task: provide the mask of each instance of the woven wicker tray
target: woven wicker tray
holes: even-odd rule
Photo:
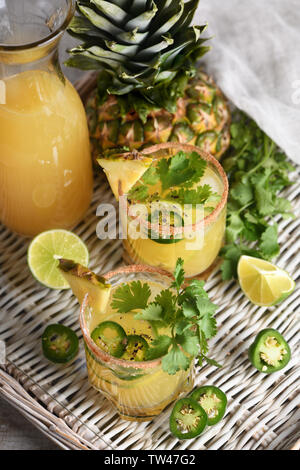
[[[299,285],[292,295],[276,308],[268,309],[252,305],[245,297],[236,282],[222,282],[219,271],[215,269],[208,279],[206,287],[212,300],[220,306],[217,313],[218,334],[210,343],[214,358],[224,364],[221,370],[208,365],[197,370],[196,385],[208,383],[221,387],[228,397],[228,409],[225,417],[217,426],[210,428],[197,439],[183,442],[170,435],[168,422],[170,411],[170,406],[158,417],[150,422],[138,423],[121,420],[109,402],[99,393],[92,389],[88,382],[82,340],[78,359],[65,366],[52,365],[42,356],[40,339],[45,326],[52,321],[61,322],[71,327],[81,336],[78,320],[78,304],[70,291],[52,291],[39,285],[32,277],[27,266],[26,255],[29,242],[0,225],[0,339],[6,343],[6,363],[0,366],[0,394],[17,408],[43,432],[65,449],[132,449],[159,450],[246,449],[298,449],[300,436],[299,383],[300,370],[299,357]],[[91,268],[99,272],[105,272],[123,263],[121,242],[117,240],[100,241],[96,236],[96,226],[99,221],[95,214],[98,203],[115,202],[104,176],[99,173],[96,179],[93,202],[85,218],[74,231],[87,243],[91,257]],[[292,348],[292,359],[285,369],[269,376],[258,373],[250,364],[247,357],[247,350],[257,332],[266,327],[274,327],[282,332]],[[300,214],[300,166],[292,176],[296,183],[283,193],[292,203],[297,218],[285,220],[278,218],[281,252],[276,264],[288,270],[295,280],[299,279],[300,242],[299,238]],[[93,85],[93,75],[88,75],[78,86],[83,98]]]

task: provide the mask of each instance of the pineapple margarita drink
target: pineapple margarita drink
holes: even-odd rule
[[[228,183],[224,170],[215,158],[196,147],[172,143],[165,143],[145,149],[142,154],[130,154],[110,160],[100,159],[99,163],[104,168],[114,192],[119,197],[125,249],[127,253],[126,259],[133,263],[145,264],[164,269],[172,273],[179,257],[184,260],[186,277],[194,277],[206,271],[214,262],[222,245],[225,230]],[[120,175],[121,170],[123,174],[119,180],[115,172]],[[135,168],[136,174],[132,173]]]
[[[171,335],[170,325],[155,321],[137,318],[138,314],[145,310],[146,304],[151,305],[164,290],[170,289],[172,278],[168,273],[146,266],[132,266],[121,268],[100,278],[86,268],[66,260],[61,260],[61,270],[80,302],[83,298],[80,316],[80,321],[85,343],[86,359],[89,379],[94,388],[103,393],[116,407],[120,415],[125,419],[138,420],[148,420],[158,414],[172,401],[184,392],[189,392],[193,385],[193,360],[184,355],[183,360],[187,361],[182,370],[171,370],[171,374],[162,369],[162,360],[163,350],[149,357],[150,348],[162,334],[166,338]]]

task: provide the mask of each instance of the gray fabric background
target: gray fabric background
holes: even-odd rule
[[[236,106],[245,111],[256,120],[259,125],[287,154],[293,160],[300,163],[300,0],[201,0],[195,18],[196,24],[208,22],[208,36],[214,36],[211,42],[213,50],[204,57],[208,70],[212,72],[223,91]]]

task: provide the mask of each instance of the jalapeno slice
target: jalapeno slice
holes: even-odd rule
[[[200,406],[198,402],[192,398],[183,398],[176,402],[172,411],[170,418],[170,429],[173,435],[179,439],[190,439],[195,437],[201,434],[205,427],[207,423],[207,415],[204,409]]]
[[[256,337],[254,342],[249,349],[249,359],[255,368],[264,373],[269,374],[284,368],[288,363],[291,357],[290,347],[281,334],[276,329],[263,329]]]
[[[191,398],[192,398],[198,402],[206,412],[208,418],[207,425],[210,426],[217,424],[223,417],[225,413],[227,404],[227,398],[225,394],[218,388],[214,386],[208,385],[207,386],[203,386],[197,389],[191,394]]]
[[[55,363],[66,363],[70,361],[77,355],[79,346],[79,341],[77,336],[74,331],[67,327],[61,324],[50,324],[44,331],[42,338],[42,347],[44,355],[47,359]]]
[[[97,326],[92,332],[91,337],[96,344],[100,348],[112,356],[117,357],[121,357],[126,347],[127,343],[127,336],[122,326],[115,322],[111,321],[104,321]]]
[[[153,224],[157,224],[161,225],[169,221],[171,227],[184,227],[184,221],[182,217],[174,211],[166,211],[166,215],[160,211],[155,211],[149,216],[148,221]],[[159,244],[172,244],[180,242],[183,238],[178,235],[174,236],[172,235],[168,238],[161,237],[159,234],[155,234],[149,229],[149,238],[153,241]]]
[[[124,353],[121,358],[127,361],[136,361],[140,362],[145,360],[146,353],[149,348],[147,341],[141,336],[137,335],[129,335],[127,338],[127,344],[126,349]]]

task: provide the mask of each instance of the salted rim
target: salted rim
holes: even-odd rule
[[[123,360],[112,356],[98,347],[91,338],[85,319],[85,311],[89,304],[89,297],[87,293],[81,305],[79,320],[84,339],[88,347],[94,355],[104,362],[127,368],[143,369],[154,368],[161,364],[162,357],[151,361],[147,361],[135,362]],[[158,274],[172,280],[175,278],[169,273],[162,269],[144,265],[132,265],[128,266],[125,266],[109,272],[102,276],[108,281],[116,275],[120,274],[143,273]]]
[[[0,41],[0,48],[1,52],[25,51],[25,50],[46,45],[65,31],[69,24],[75,12],[75,0],[66,0],[68,9],[66,13],[66,16],[62,24],[55,30],[48,35],[43,38],[36,41],[30,43],[20,44],[13,44],[13,45],[2,43]]]
[[[199,222],[186,226],[185,228],[195,231],[199,228],[208,226],[216,220],[224,208],[227,201],[229,186],[226,174],[223,168],[217,159],[212,155],[196,146],[171,142],[166,142],[149,147],[141,151],[141,155],[148,155],[164,149],[173,149],[182,150],[189,153],[196,152],[206,161],[212,164],[217,171],[222,181],[224,189],[220,201],[212,212]],[[182,227],[166,227],[159,225],[161,235],[162,234],[167,233],[173,235],[182,234]],[[152,224],[148,221],[146,222],[140,217],[135,217],[142,225],[147,227],[149,230],[157,228],[157,224]],[[119,196],[123,195],[121,186],[119,183]],[[127,200],[127,215],[129,210],[129,204]],[[165,156],[157,158],[165,158]]]

